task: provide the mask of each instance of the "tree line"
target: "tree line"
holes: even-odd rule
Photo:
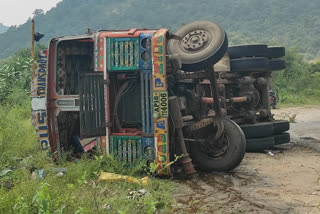
[[[311,0],[307,1],[297,0],[281,0],[283,1],[271,0],[267,1],[261,0],[200,0],[196,1],[188,0],[151,0],[147,1],[141,0],[64,0],[58,4],[57,7],[52,9],[45,14],[41,9],[34,12],[34,18],[36,22],[36,30],[41,32],[46,35],[42,41],[46,43],[53,37],[65,35],[83,34],[89,28],[94,30],[109,29],[148,28],[155,28],[166,27],[174,30],[186,23],[197,20],[204,20],[215,21],[225,29],[229,36],[229,40],[231,44],[251,43],[260,43],[280,45],[288,47],[295,47],[300,54],[306,59],[320,58],[320,50],[318,50],[320,43],[318,36],[320,32],[320,16],[318,4],[318,0]],[[24,24],[19,26],[11,26],[7,32],[0,34],[0,58],[5,58],[21,49],[29,46],[31,34],[31,19]]]

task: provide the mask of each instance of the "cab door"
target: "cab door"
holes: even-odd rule
[[[91,137],[102,136],[106,134],[105,121],[105,107],[103,75],[103,72],[93,72],[87,73],[79,74],[79,83],[80,117],[80,136],[82,139]]]

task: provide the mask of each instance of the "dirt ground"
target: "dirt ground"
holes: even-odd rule
[[[319,209],[320,199],[320,170],[320,106],[311,106],[309,107],[286,108],[273,110],[275,117],[279,119],[287,119],[291,113],[296,113],[295,123],[290,124],[291,143],[282,146],[276,150],[272,150],[272,154],[262,153],[247,153],[241,165],[232,172],[228,173],[202,173],[195,179],[184,181],[177,181],[180,187],[175,196],[177,203],[174,213],[320,213]]]

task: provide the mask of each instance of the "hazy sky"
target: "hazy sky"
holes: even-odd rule
[[[25,23],[29,17],[32,17],[35,9],[43,9],[44,11],[45,12],[56,6],[56,4],[63,0],[0,0],[0,23],[1,23],[7,26],[15,25],[19,25]]]

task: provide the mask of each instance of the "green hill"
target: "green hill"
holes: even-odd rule
[[[9,28],[1,23],[0,24],[0,34],[4,32]]]
[[[318,0],[311,0],[307,1],[299,0],[270,0],[266,1],[262,0],[200,0],[196,1],[186,0],[147,0],[123,0],[119,1],[113,0],[63,0],[56,7],[44,14],[40,12],[35,16],[36,26],[36,30],[41,32],[46,35],[42,42],[46,42],[55,36],[68,35],[84,33],[88,27],[95,30],[104,29],[124,29],[134,27],[145,28],[153,28],[166,27],[175,29],[185,23],[196,20],[211,20],[216,22],[224,28],[229,36],[231,44],[248,43],[257,43],[280,44],[289,47],[297,47],[300,53],[302,53],[306,59],[312,59],[320,56],[318,36],[320,35],[320,9]],[[10,27],[7,32],[0,34],[0,58],[4,58],[24,47],[28,47],[30,42],[30,26],[31,20],[18,27]]]

